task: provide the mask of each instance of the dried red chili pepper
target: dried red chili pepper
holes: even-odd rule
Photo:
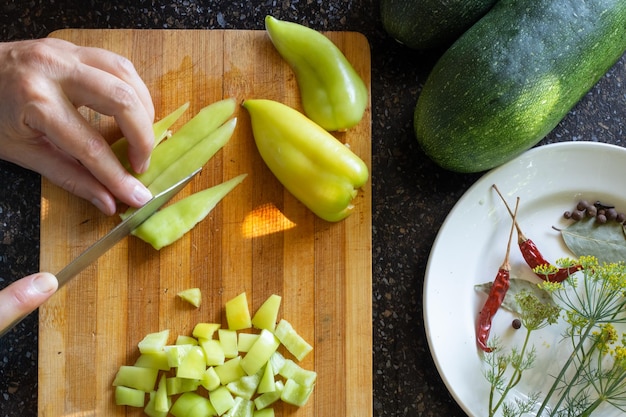
[[[524,235],[517,221],[514,221],[518,236],[518,245],[524,259],[528,265],[538,277],[546,281],[553,282],[562,282],[572,274],[582,269],[582,266],[578,264],[561,268],[553,265],[554,272],[546,273],[536,272],[534,268],[543,267],[546,269],[551,268],[551,263],[545,259],[534,242]],[[495,183],[493,187],[504,203],[511,217],[513,217],[513,213]]]
[[[486,345],[492,326],[492,320],[501,305],[508,290],[510,279],[510,273],[507,265],[505,265],[499,269],[487,299],[479,315],[477,330],[477,342],[479,347],[486,352],[492,352],[493,349]]]
[[[510,249],[515,223],[515,219],[519,202],[519,196],[517,202],[513,216],[513,220],[510,231],[504,260],[497,273],[492,285],[487,299],[479,314],[476,332],[476,337],[479,348],[486,352],[492,352],[493,349],[486,345],[492,326],[492,320],[499,309],[505,297],[510,285],[510,265],[509,261]]]

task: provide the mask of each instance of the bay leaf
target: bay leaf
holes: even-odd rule
[[[605,263],[626,262],[626,231],[623,224],[613,221],[602,224],[596,222],[594,218],[586,218],[581,220],[574,222],[565,229],[561,229],[561,233],[565,243],[570,250],[578,257],[585,256],[595,256],[601,264]]]
[[[525,291],[532,293],[541,301],[545,304],[557,306],[550,293],[538,287],[537,284],[524,279],[515,278],[511,278],[509,288],[506,294],[501,307],[518,314],[521,314],[521,309],[516,300],[516,295]],[[489,294],[493,282],[488,282],[486,283],[474,285],[476,290]]]

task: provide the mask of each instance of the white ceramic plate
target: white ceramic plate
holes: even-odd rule
[[[488,416],[487,406],[489,386],[483,374],[483,362],[475,341],[475,321],[486,296],[475,291],[474,285],[492,281],[503,260],[511,221],[509,214],[492,187],[495,183],[513,208],[516,197],[520,197],[518,221],[525,235],[533,240],[547,259],[553,261],[560,257],[570,255],[559,234],[552,226],[564,226],[563,211],[572,209],[580,199],[607,201],[626,210],[626,149],[617,146],[590,142],[567,142],[538,147],[530,150],[514,160],[485,174],[459,200],[444,222],[434,243],[427,266],[424,284],[424,318],[429,345],[440,375],[458,404],[472,417]],[[520,397],[538,390],[545,392],[552,382],[549,374],[554,374],[554,355],[565,354],[555,347],[561,339],[561,326],[551,326],[536,333],[532,343],[536,346],[538,358],[535,368],[526,375],[514,394]],[[498,335],[506,343],[519,343],[524,332],[513,330],[511,326],[513,315],[501,309],[494,319],[491,336]],[[513,244],[511,254],[511,276],[535,280],[534,276],[521,257],[517,245]],[[622,415],[613,408],[596,412],[605,417],[616,417]]]

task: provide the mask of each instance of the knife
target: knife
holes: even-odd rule
[[[84,269],[101,256],[140,225],[165,204],[175,195],[187,185],[196,174],[201,171],[201,167],[191,174],[155,196],[151,199],[143,206],[136,210],[104,236],[93,244],[65,267],[56,275],[59,288],[63,286]]]
[[[56,275],[58,282],[58,288],[60,288],[68,282],[75,276],[96,260],[140,225],[187,185],[201,170],[201,167],[191,174],[160,193],[154,196],[143,206],[136,210],[104,236],[94,243],[71,262],[58,273]],[[5,329],[0,332],[0,338],[26,317],[29,313],[20,317],[12,323]]]

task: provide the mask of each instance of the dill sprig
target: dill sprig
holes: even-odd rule
[[[599,264],[595,257],[585,256],[578,259],[583,268],[581,277],[572,276],[564,282],[562,287],[554,285],[544,285],[545,289],[549,290],[565,312],[564,318],[568,325],[564,336],[570,340],[573,350],[561,368],[538,410],[537,415],[542,416],[552,398],[556,401],[548,415],[588,416],[601,405],[606,402],[623,411],[626,404],[626,346],[624,337],[617,346],[618,338],[614,324],[626,323],[626,267],[623,263]],[[569,369],[573,369],[572,374],[568,376]]]
[[[513,346],[509,352],[502,352],[499,338],[493,337],[493,353],[485,355],[485,359],[488,366],[485,375],[491,386],[489,401],[489,416],[493,417],[501,406],[503,417],[518,417],[530,412],[539,398],[540,393],[532,393],[524,399],[515,399],[512,403],[505,400],[510,391],[522,380],[522,376],[525,371],[533,367],[536,357],[536,351],[534,346],[529,346],[529,342],[531,333],[557,321],[561,310],[558,306],[545,303],[529,291],[523,291],[515,295],[516,302],[519,306],[521,311],[520,318],[522,326],[526,331],[521,349]]]
[[[572,275],[562,283],[546,282],[539,284],[541,288],[549,292],[558,306],[544,304],[532,294],[523,291],[515,297],[521,309],[521,319],[526,332],[521,348],[512,347],[508,353],[504,353],[499,339],[495,338],[495,352],[484,356],[487,367],[485,375],[491,386],[489,402],[489,416],[493,416],[500,408],[504,417],[520,417],[524,415],[570,417],[588,417],[604,404],[608,404],[626,413],[626,335],[619,335],[614,325],[626,323],[626,267],[624,263],[599,264],[596,258],[588,256],[577,260],[583,267],[582,271]],[[571,354],[565,358],[549,390],[543,396],[536,393],[529,394],[526,400],[507,401],[506,397],[521,380],[524,372],[532,367],[536,357],[535,348],[529,345],[530,333],[557,321],[560,316],[567,325],[563,336],[571,344]],[[562,263],[573,262],[563,258]]]

